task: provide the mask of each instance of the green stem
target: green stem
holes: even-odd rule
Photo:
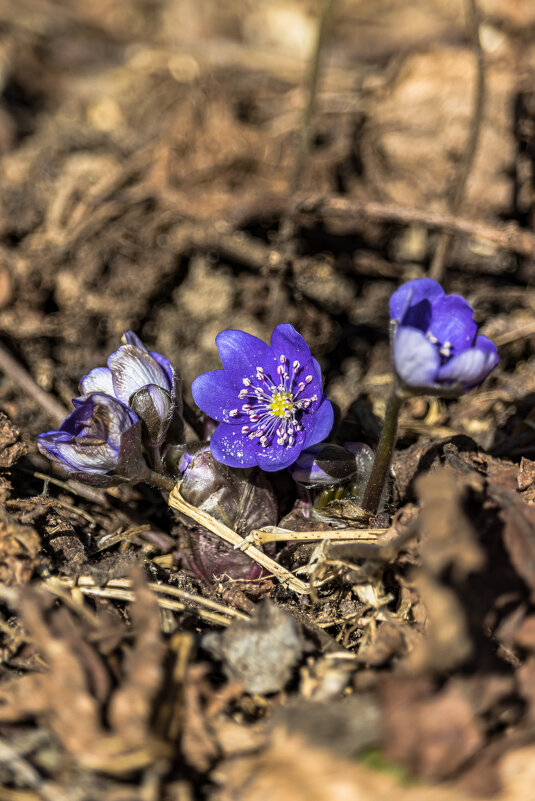
[[[383,428],[376,453],[375,459],[362,502],[362,507],[371,514],[376,514],[380,504],[385,484],[388,478],[396,439],[399,412],[404,398],[396,387],[387,403]]]

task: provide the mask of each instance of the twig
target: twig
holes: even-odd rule
[[[299,130],[299,138],[288,186],[289,194],[292,198],[300,186],[304,169],[309,152],[312,135],[312,126],[315,110],[323,49],[329,22],[334,11],[336,0],[324,0],[324,6],[318,22],[316,41],[310,65],[307,84],[308,94]],[[284,268],[287,267],[294,252],[293,241],[295,233],[295,219],[287,210],[282,215],[274,245],[269,254],[266,264],[275,274],[272,278],[268,300],[269,316],[271,323],[278,314],[283,299],[284,285]]]
[[[47,413],[54,422],[61,423],[69,413],[60,403],[38,386],[33,378],[14,358],[5,348],[0,342],[0,369],[28,395],[34,399]]]
[[[473,165],[481,130],[486,93],[485,62],[479,34],[479,16],[476,0],[465,0],[468,29],[476,59],[477,76],[469,136],[462,159],[448,201],[448,210],[455,214],[460,210],[463,200],[468,179]],[[440,282],[443,276],[447,253],[453,238],[452,234],[444,232],[440,236],[429,271],[430,277]]]
[[[446,213],[432,212],[390,204],[332,196],[325,198],[302,198],[297,200],[295,213],[314,214],[326,218],[347,220],[362,217],[378,221],[411,225],[417,222],[428,227],[485,240],[500,248],[514,252],[535,259],[535,235],[519,228],[514,222],[501,226],[495,226]]]
[[[251,543],[257,547],[267,543],[279,541],[290,542],[313,542],[327,540],[349,542],[354,541],[377,542],[377,535],[385,533],[386,529],[373,528],[369,529],[336,529],[301,531],[297,532],[277,527],[267,527],[262,529],[252,530],[244,539],[240,550],[247,550]]]
[[[171,492],[169,498],[169,505],[209,530],[231,545],[239,548],[245,545],[248,556],[275,576],[283,584],[301,594],[309,594],[310,590],[307,584],[297,578],[289,571],[283,568],[276,562],[254,546],[246,544],[244,539],[231,529],[208,514],[187,503],[180,494],[180,484],[177,484]]]
[[[300,136],[289,184],[290,195],[294,195],[299,188],[305,163],[309,152],[312,132],[312,122],[315,114],[317,93],[323,49],[329,23],[334,12],[336,0],[325,0],[325,4],[318,24],[316,41],[308,78],[308,99],[304,110],[300,128]]]
[[[494,342],[498,348],[512,343],[521,339],[530,337],[535,335],[535,322],[532,321],[523,326],[493,337]]]
[[[247,618],[244,614],[233,608],[225,606],[213,600],[192,594],[174,587],[149,582],[148,587],[155,593],[156,599],[160,607],[179,612],[192,611],[208,623],[227,626],[233,618]],[[91,576],[81,576],[77,580],[55,577],[45,582],[49,589],[54,592],[61,588],[78,589],[82,594],[95,597],[106,597],[131,602],[135,600],[135,594],[131,580],[126,578],[112,579],[103,586],[97,586]]]

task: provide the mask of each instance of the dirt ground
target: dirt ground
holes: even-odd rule
[[[0,0],[0,632],[0,801],[387,801],[535,800],[535,232],[535,3],[526,0],[272,0]],[[359,440],[375,446],[391,382],[387,300],[399,283],[430,272],[472,303],[482,331],[499,345],[501,363],[482,388],[454,401],[415,397],[403,409],[391,496],[383,512],[365,526],[385,529],[378,542],[277,544],[276,560],[305,584],[306,592],[272,578],[257,582],[203,581],[191,567],[199,540],[158,491],[141,485],[101,491],[74,483],[36,452],[35,435],[55,427],[69,410],[81,376],[106,360],[128,328],[179,366],[188,401],[193,378],[219,366],[214,336],[230,326],[267,339],[276,324],[290,321],[305,338],[324,369],[327,394],[339,409],[336,441]],[[308,151],[303,147],[310,69],[322,16],[328,8]],[[279,479],[279,519],[298,530],[289,486]],[[355,509],[338,511],[338,527],[360,527]],[[435,257],[451,234],[442,264]]]

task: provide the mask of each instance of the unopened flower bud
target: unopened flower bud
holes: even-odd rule
[[[308,487],[333,485],[348,481],[354,477],[357,471],[357,466],[355,455],[343,447],[329,443],[319,443],[302,451],[295,463],[289,467],[289,471],[296,482]]]
[[[271,486],[263,474],[256,470],[236,470],[216,461],[211,453],[209,446],[205,446],[196,453],[185,453],[182,461],[189,462],[184,470],[180,493],[186,501],[211,515],[244,537],[253,529],[277,523],[277,502]],[[189,536],[190,545],[193,556],[189,566],[209,584],[216,577],[222,576],[249,581],[257,579],[263,574],[262,568],[243,551],[236,549],[205,529],[196,528]]]
[[[147,470],[141,451],[141,421],[133,411],[122,403],[106,394],[95,392],[86,397],[72,400],[75,408],[57,431],[50,431],[38,436],[36,445],[42,454],[56,461],[72,477],[97,487],[107,487],[119,484],[125,481],[136,482],[143,479]]]

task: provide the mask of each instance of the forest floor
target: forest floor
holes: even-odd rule
[[[479,26],[466,17],[473,4],[459,0],[338,0],[327,23],[309,150],[296,172],[310,64],[324,0],[90,0],[0,0],[0,785],[0,801],[388,801],[466,801],[471,798],[523,801],[535,798],[535,144],[535,6],[531,0],[478,0]],[[453,401],[415,397],[403,407],[391,496],[385,510],[367,525],[385,530],[375,542],[279,544],[277,562],[301,580],[291,586],[274,579],[243,586],[224,579],[204,584],[182,558],[191,534],[160,493],[144,485],[97,491],[71,481],[36,451],[35,435],[54,428],[69,411],[80,377],[106,360],[128,328],[178,365],[189,401],[191,380],[219,365],[214,339],[223,328],[239,328],[266,340],[277,323],[293,323],[325,370],[325,390],[340,412],[336,440],[376,443],[392,379],[388,335],[388,297],[401,282],[430,273],[450,292],[461,293],[473,304],[482,332],[498,344],[501,362],[482,388]],[[280,495],[280,517],[288,520],[293,498]],[[356,525],[350,509],[341,510],[340,524]],[[435,257],[451,234],[444,259]]]

